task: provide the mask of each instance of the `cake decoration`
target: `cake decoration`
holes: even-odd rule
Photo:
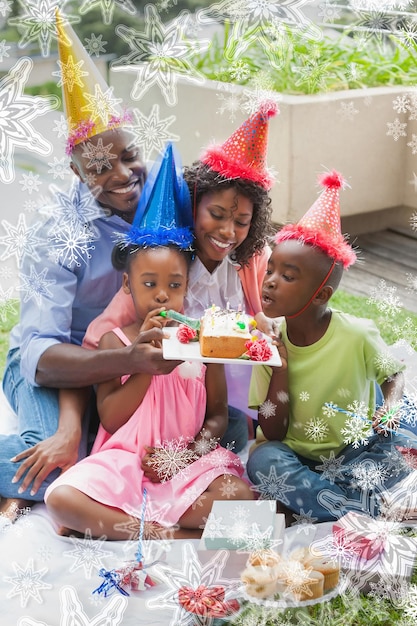
[[[206,310],[201,320],[197,320],[171,310],[160,312],[161,316],[181,322],[176,335],[179,342],[184,344],[193,341],[200,341],[200,354],[204,357],[228,359],[228,358],[258,361],[268,361],[273,355],[271,348],[263,334],[257,330],[256,320],[239,309],[234,311],[228,306],[225,310],[214,304]]]

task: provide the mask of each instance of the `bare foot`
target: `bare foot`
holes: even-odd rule
[[[34,503],[31,501],[19,498],[2,498],[0,502],[0,514],[4,517],[8,518],[12,523],[18,518],[19,510],[29,507]]]

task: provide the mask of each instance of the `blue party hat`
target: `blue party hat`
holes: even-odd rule
[[[150,247],[173,245],[185,250],[191,250],[194,238],[192,230],[193,224],[190,193],[181,171],[179,154],[174,152],[173,144],[168,143],[164,152],[155,163],[147,177],[138,205],[130,231],[123,238],[123,244]]]

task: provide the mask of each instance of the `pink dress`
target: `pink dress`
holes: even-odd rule
[[[215,478],[224,475],[242,476],[244,469],[237,454],[218,446],[191,463],[187,463],[187,443],[200,432],[204,421],[206,405],[205,373],[206,367],[201,364],[192,364],[193,370],[188,369],[184,374],[183,364],[167,375],[154,376],[142,402],[130,419],[111,436],[100,424],[91,454],[62,474],[49,486],[45,494],[45,502],[53,489],[59,485],[71,485],[98,502],[120,509],[135,517],[140,517],[144,487],[147,491],[145,519],[154,521],[163,526],[172,526],[208,487]],[[164,448],[155,468],[162,479],[169,478],[160,483],[152,483],[145,477],[141,468],[141,460],[144,455],[144,446]],[[131,343],[120,329],[113,329],[114,333],[127,345]],[[172,467],[180,470],[170,479]],[[128,380],[126,375],[121,382]]]

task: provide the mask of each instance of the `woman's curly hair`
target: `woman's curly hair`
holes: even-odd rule
[[[111,255],[112,266],[118,271],[130,271],[130,261],[137,252],[145,250],[164,248],[174,249],[185,258],[187,265],[187,270],[189,270],[193,256],[193,251],[189,250],[184,250],[173,244],[168,244],[165,246],[147,246],[131,244],[126,245],[125,243],[119,242],[114,245]]]
[[[248,198],[253,204],[253,214],[247,238],[235,249],[232,259],[242,266],[247,265],[252,256],[261,252],[274,232],[271,222],[271,200],[266,189],[254,182],[238,178],[234,179],[226,178],[199,161],[195,161],[191,166],[184,167],[184,178],[189,187],[192,201],[192,206],[197,207],[204,194],[232,188],[238,193]]]

